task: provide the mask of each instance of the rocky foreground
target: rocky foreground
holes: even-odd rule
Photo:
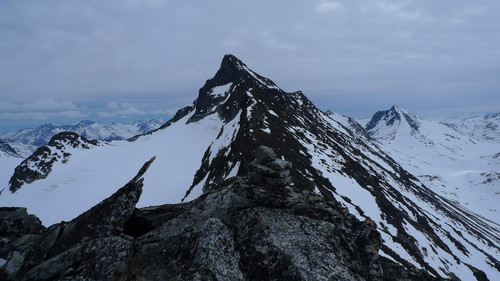
[[[64,222],[45,228],[35,216],[28,214],[25,208],[0,208],[0,280],[291,280],[441,280],[408,264],[402,265],[379,255],[378,251],[382,243],[380,235],[372,221],[360,221],[337,202],[328,201],[314,193],[293,185],[289,170],[293,164],[277,157],[271,149],[260,147],[256,154],[257,159],[249,166],[254,171],[247,177],[236,177],[226,180],[193,201],[181,204],[157,206],[139,209],[135,208],[143,187],[142,176],[155,159],[149,160],[132,180],[113,195],[70,222]]]

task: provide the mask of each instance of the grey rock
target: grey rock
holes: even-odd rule
[[[114,236],[116,237],[109,237],[99,238],[89,243],[83,252],[79,267],[66,274],[66,278],[69,280],[92,280],[96,280],[123,281],[127,279],[128,273],[128,264],[133,252],[133,239],[125,236],[121,237]]]
[[[293,215],[289,212],[279,209],[255,208],[243,212],[237,223],[237,243],[245,254],[242,263],[251,280],[364,280],[361,276],[349,269],[348,264],[339,256],[333,233],[329,230],[336,229],[332,223]],[[249,239],[253,243],[248,243]]]
[[[198,250],[195,256],[194,261],[201,264],[209,270],[218,281],[230,281],[245,280],[242,273],[239,268],[239,253],[235,250],[234,241],[230,231],[218,218],[209,218],[202,227],[200,237],[198,240]]]
[[[26,208],[8,207],[0,207],[0,238],[3,238],[11,236],[19,237],[28,234],[35,234],[40,233],[43,228],[41,222],[37,217],[33,215],[29,215]]]
[[[11,255],[8,260],[4,266],[6,273],[10,276],[15,276],[17,273],[21,268],[24,262],[25,257],[25,253],[21,251],[15,251],[11,253]]]
[[[288,185],[292,183],[292,178],[290,177],[286,177],[282,178],[282,177],[277,178],[269,177],[263,177],[263,180],[265,184],[276,186],[284,186]]]
[[[19,280],[25,281],[46,280],[54,280],[55,278],[60,276],[67,270],[78,263],[82,258],[82,256],[85,246],[84,244],[80,244],[49,259],[39,264],[32,268],[27,272],[23,274]]]
[[[281,159],[278,159],[277,156],[271,148],[264,146],[259,146],[256,151],[255,155],[257,159],[249,163],[249,167],[252,172],[249,175],[252,182],[259,184],[263,184],[275,186],[280,187],[286,186],[292,184],[292,179],[290,176],[290,170],[292,167],[292,162]]]
[[[260,164],[265,164],[277,158],[277,156],[273,149],[265,146],[259,146],[256,150],[255,154],[257,162]]]
[[[272,169],[276,170],[280,170],[291,169],[292,167],[292,162],[280,159],[275,159],[270,162],[266,163],[266,165]]]
[[[0,208],[0,259],[5,261],[0,267],[0,279],[4,279],[11,278],[17,275],[21,270],[31,246],[39,233],[41,233],[44,229],[40,221],[36,216],[27,214],[27,208],[21,208],[9,207],[7,208]]]
[[[290,170],[283,170],[274,169],[270,167],[263,165],[259,164],[255,161],[254,161],[249,164],[252,169],[258,173],[262,175],[269,176],[269,177],[282,178],[288,177],[290,173]]]
[[[53,252],[60,252],[70,248],[86,238],[96,238],[112,236],[117,236],[122,233],[126,223],[132,214],[139,199],[142,192],[143,182],[142,177],[156,157],[153,157],[143,165],[141,169],[135,177],[111,196],[65,225],[60,231],[59,237],[50,250]]]

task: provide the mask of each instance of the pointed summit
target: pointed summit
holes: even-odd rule
[[[243,62],[233,55],[228,54],[224,56],[219,69],[215,75],[212,79],[208,80],[204,87],[210,87],[223,85],[231,82],[235,82],[244,78],[248,76],[248,68]]]
[[[392,106],[389,110],[381,111],[376,112],[373,116],[371,120],[367,123],[365,129],[368,134],[372,137],[380,139],[393,139],[398,130],[399,132],[403,126],[408,127],[411,132],[417,132],[420,127],[420,118],[414,114],[405,109],[396,106]]]
[[[276,91],[282,92],[282,90],[278,87],[269,79],[259,75],[251,70],[240,60],[236,56],[228,54],[222,60],[220,67],[213,78],[207,80],[204,86],[199,91],[199,95],[195,102],[196,112],[188,122],[195,122],[217,111],[225,121],[231,120],[246,102],[248,93],[255,90]]]
[[[271,80],[260,75],[251,70],[239,59],[235,56],[230,54],[226,54],[223,58],[219,69],[213,78],[207,81],[203,88],[210,87],[225,85],[232,82],[233,83],[240,82],[243,80],[249,80],[257,84],[256,86],[259,87],[272,88],[279,89]]]

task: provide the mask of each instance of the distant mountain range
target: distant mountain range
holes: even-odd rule
[[[447,124],[451,126],[455,129],[475,139],[490,141],[500,143],[500,113],[493,113],[495,114],[478,115],[471,117],[466,118],[459,120],[444,121],[443,123]]]
[[[104,143],[73,133],[59,132],[16,167],[0,195],[0,206],[19,206],[39,217],[44,226],[21,208],[0,208],[0,216],[10,236],[0,240],[0,277],[10,280],[32,280],[44,275],[45,280],[103,280],[104,275],[119,280],[201,280],[263,280],[467,280],[500,280],[500,227],[495,205],[499,184],[496,173],[500,166],[494,130],[482,132],[495,126],[495,117],[473,121],[468,126],[428,121],[398,107],[376,113],[364,127],[351,118],[337,113],[320,111],[301,91],[286,93],[272,81],[254,72],[235,56],[225,55],[214,77],[206,81],[192,105],[179,110],[173,118],[156,129],[129,139]],[[36,221],[23,230],[10,230],[14,224],[19,229],[27,221]],[[481,209],[480,202],[496,211]]]
[[[166,120],[159,118],[158,119],[142,120],[129,123],[116,123],[104,124],[86,120],[77,123],[72,125],[61,125],[45,124],[35,128],[28,128],[0,134],[0,139],[9,144],[20,154],[26,157],[36,150],[37,147],[47,145],[51,138],[59,132],[75,132],[81,136],[89,139],[109,141],[116,140],[123,140],[137,135],[146,133],[158,128],[166,122]]]

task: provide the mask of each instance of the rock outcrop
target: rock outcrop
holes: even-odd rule
[[[89,140],[73,132],[60,132],[51,138],[48,144],[40,147],[31,155],[15,168],[14,173],[9,181],[9,189],[11,192],[15,192],[25,184],[31,183],[37,180],[46,178],[50,173],[54,164],[59,161],[66,163],[71,156],[70,149],[89,149],[96,146],[101,145],[101,142],[96,140]]]
[[[382,242],[380,234],[371,220],[360,221],[338,202],[330,200],[292,184],[287,172],[291,167],[291,163],[278,157],[271,148],[258,147],[256,161],[252,162],[253,177],[233,177],[216,186],[195,200],[187,203],[134,209],[142,189],[142,175],[154,159],[147,162],[136,177],[112,196],[67,224],[63,223],[44,229],[38,224],[34,226],[30,223],[10,231],[32,237],[18,242],[11,239],[6,250],[1,252],[0,279],[5,280],[252,280],[440,280],[409,265],[405,266],[382,257],[377,254]],[[13,225],[7,215],[1,225]],[[27,221],[29,216],[16,208]]]

